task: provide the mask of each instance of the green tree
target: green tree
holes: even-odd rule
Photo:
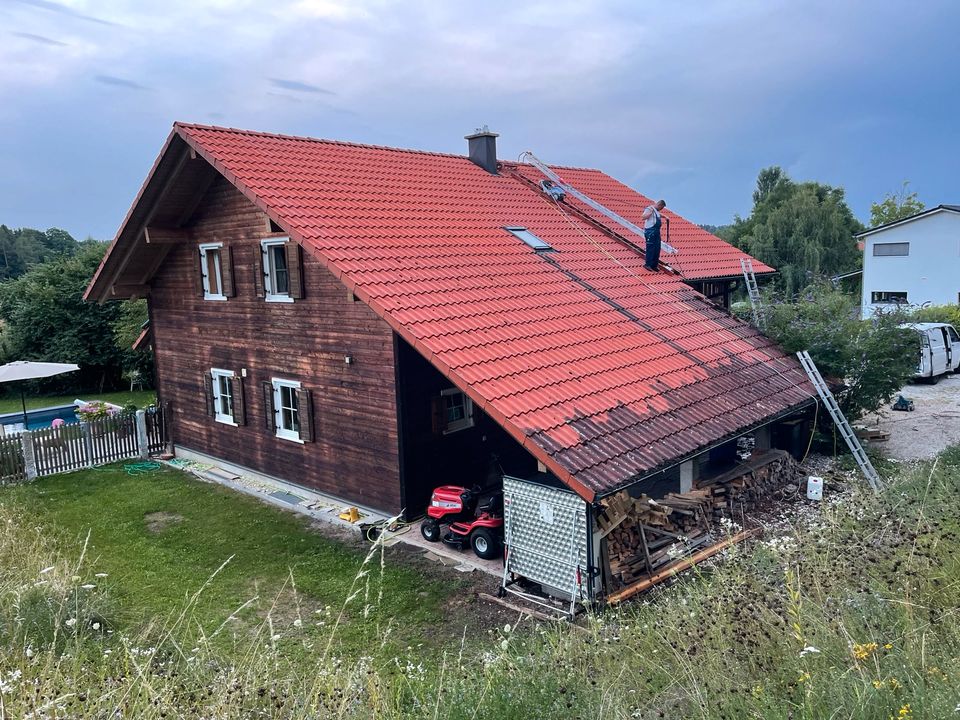
[[[77,252],[79,245],[69,233],[57,228],[51,228],[45,232],[29,228],[12,229],[4,225],[0,225],[0,281],[19,277],[31,267],[59,256],[71,256]]]
[[[74,256],[60,255],[34,267],[17,279],[0,283],[0,318],[4,323],[4,345],[9,359],[25,359],[78,363],[81,372],[48,383],[44,389],[53,389],[59,383],[68,382],[73,388],[100,391],[121,386],[124,367],[131,362],[127,351],[116,343],[115,325],[125,312],[125,303],[108,303],[101,305],[84,302],[82,296],[106,249],[106,244],[93,241],[79,243],[79,251]]]
[[[904,181],[899,191],[895,193],[887,193],[881,202],[871,204],[871,227],[877,227],[919,213],[925,209],[925,205],[918,197],[916,192],[909,192],[909,181]]]
[[[849,420],[854,420],[874,411],[887,402],[907,384],[915,371],[919,341],[915,333],[898,327],[908,318],[901,310],[878,314],[870,320],[861,320],[857,301],[854,297],[832,288],[826,282],[809,287],[797,300],[767,303],[765,332],[791,353],[807,349],[823,375],[844,381],[845,387],[836,393],[837,400]]]
[[[779,270],[779,276],[775,283],[778,290],[790,295],[810,284],[813,279],[850,271],[859,267],[861,258],[853,236],[864,229],[846,203],[843,189],[815,182],[796,183],[779,167],[774,166],[761,171],[758,177],[752,212],[747,219],[737,217],[732,225],[722,229],[722,238]]]

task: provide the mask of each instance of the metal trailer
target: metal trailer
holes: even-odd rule
[[[523,479],[507,476],[503,478],[505,558],[501,592],[509,592],[536,603],[555,609],[539,597],[523,591],[517,586],[520,578],[539,584],[543,593],[570,603],[569,615],[575,614],[577,603],[592,604],[600,592],[600,579],[598,555],[599,541],[594,535],[594,522],[590,505],[577,495],[542,473],[532,478]]]

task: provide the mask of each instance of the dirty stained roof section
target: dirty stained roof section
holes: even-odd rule
[[[487,413],[574,490],[589,501],[808,401],[815,393],[798,363],[749,325],[713,306],[674,274],[645,272],[641,255],[543,196],[517,175],[537,178],[530,166],[506,166],[494,176],[462,157],[177,123],[174,131],[266,212]],[[740,252],[673,214],[671,241],[681,252],[669,257],[689,279],[738,275]],[[566,181],[636,221],[649,200],[596,170],[559,169]],[[524,226],[554,249],[539,253],[504,228]],[[758,271],[772,271],[754,259]]]

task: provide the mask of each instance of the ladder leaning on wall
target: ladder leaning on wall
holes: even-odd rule
[[[761,298],[751,258],[740,258],[741,269],[748,294],[755,326],[760,327],[763,319],[763,312]]]
[[[807,351],[801,351],[796,354],[800,362],[837,427],[871,488],[876,494],[882,490],[882,483],[881,479],[864,450],[858,438],[842,412],[827,384]]]

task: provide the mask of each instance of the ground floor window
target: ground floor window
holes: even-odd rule
[[[875,304],[887,303],[894,304],[904,304],[908,302],[907,295],[909,294],[905,291],[875,291],[871,293],[871,302]]]
[[[233,371],[217,368],[211,368],[204,376],[204,381],[206,393],[207,414],[212,417],[218,422],[231,425],[244,425],[244,411],[243,388],[240,380]]]
[[[474,426],[472,401],[467,395],[455,387],[441,391],[441,408],[443,420],[443,433],[451,433]]]
[[[313,440],[312,415],[312,401],[310,391],[302,388],[301,383],[297,381],[274,378],[269,385],[265,384],[265,394],[269,395],[268,399],[270,416],[269,421],[278,437],[297,442],[307,442]]]

